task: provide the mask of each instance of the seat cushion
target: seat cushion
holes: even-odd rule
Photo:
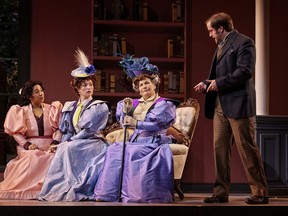
[[[184,155],[188,153],[189,148],[186,146],[182,144],[171,144],[169,145],[173,155]]]

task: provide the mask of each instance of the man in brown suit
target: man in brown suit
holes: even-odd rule
[[[205,116],[210,119],[213,119],[213,132],[215,171],[216,179],[214,185],[212,197],[206,197],[203,202],[210,203],[221,203],[228,202],[231,182],[230,179],[230,171],[231,149],[233,141],[236,145],[247,176],[251,191],[251,196],[244,201],[248,204],[266,204],[269,202],[268,197],[268,191],[266,178],[260,153],[254,137],[255,131],[256,97],[253,77],[255,72],[255,62],[256,56],[254,43],[252,39],[240,33],[234,29],[233,22],[229,15],[225,13],[216,13],[209,18],[206,22],[207,29],[210,37],[214,39],[218,47],[213,58],[210,73],[208,79],[197,84],[193,89],[198,92],[205,92]]]

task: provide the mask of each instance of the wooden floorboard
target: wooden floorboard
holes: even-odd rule
[[[244,194],[231,194],[228,203],[218,204],[205,204],[202,199],[206,196],[210,196],[210,194],[198,193],[185,193],[185,200],[180,200],[176,197],[175,203],[165,204],[161,203],[157,204],[137,203],[101,202],[46,202],[34,200],[0,200],[0,216],[5,215],[9,216],[16,215],[32,215],[43,216],[47,215],[51,216],[58,215],[70,215],[74,216],[97,215],[95,216],[102,215],[108,216],[112,215],[139,216],[159,216],[163,215],[168,216],[172,215],[183,216],[193,216],[199,215],[204,216],[211,215],[215,216],[219,215],[224,216],[248,216],[252,215],[254,216],[279,215],[283,216],[288,215],[288,197],[270,197],[269,204],[265,205],[247,205],[244,201],[248,195]]]

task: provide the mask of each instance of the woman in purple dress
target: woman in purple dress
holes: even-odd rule
[[[168,203],[173,201],[173,157],[168,143],[172,143],[172,137],[166,135],[167,129],[174,123],[176,108],[172,100],[163,98],[158,95],[160,80],[157,67],[149,63],[148,58],[144,57],[139,59],[125,59],[119,63],[124,67],[126,73],[132,78],[133,88],[140,93],[141,99],[135,99],[127,98],[117,103],[116,117],[121,126],[134,128],[134,132],[125,144],[125,152],[123,168],[123,175],[121,179],[122,157],[123,142],[116,142],[108,147],[105,158],[104,167],[94,190],[96,201],[107,201],[111,202],[115,201],[130,202],[161,203]],[[121,193],[118,192],[121,187]]]

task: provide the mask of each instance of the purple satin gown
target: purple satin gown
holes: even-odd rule
[[[173,159],[169,144],[172,143],[172,138],[166,135],[167,128],[174,123],[176,110],[175,106],[172,102],[165,100],[158,100],[146,114],[144,121],[138,121],[137,126],[133,134],[126,143],[124,162],[124,167],[121,197],[122,202],[166,203],[173,202],[173,181],[174,177],[173,168]],[[96,185],[94,192],[96,199],[111,202],[118,201],[118,200],[123,142],[117,142],[108,147],[105,158],[104,167]],[[123,107],[123,101],[120,101],[117,105],[116,115],[118,120],[122,119],[124,114],[122,111]]]

